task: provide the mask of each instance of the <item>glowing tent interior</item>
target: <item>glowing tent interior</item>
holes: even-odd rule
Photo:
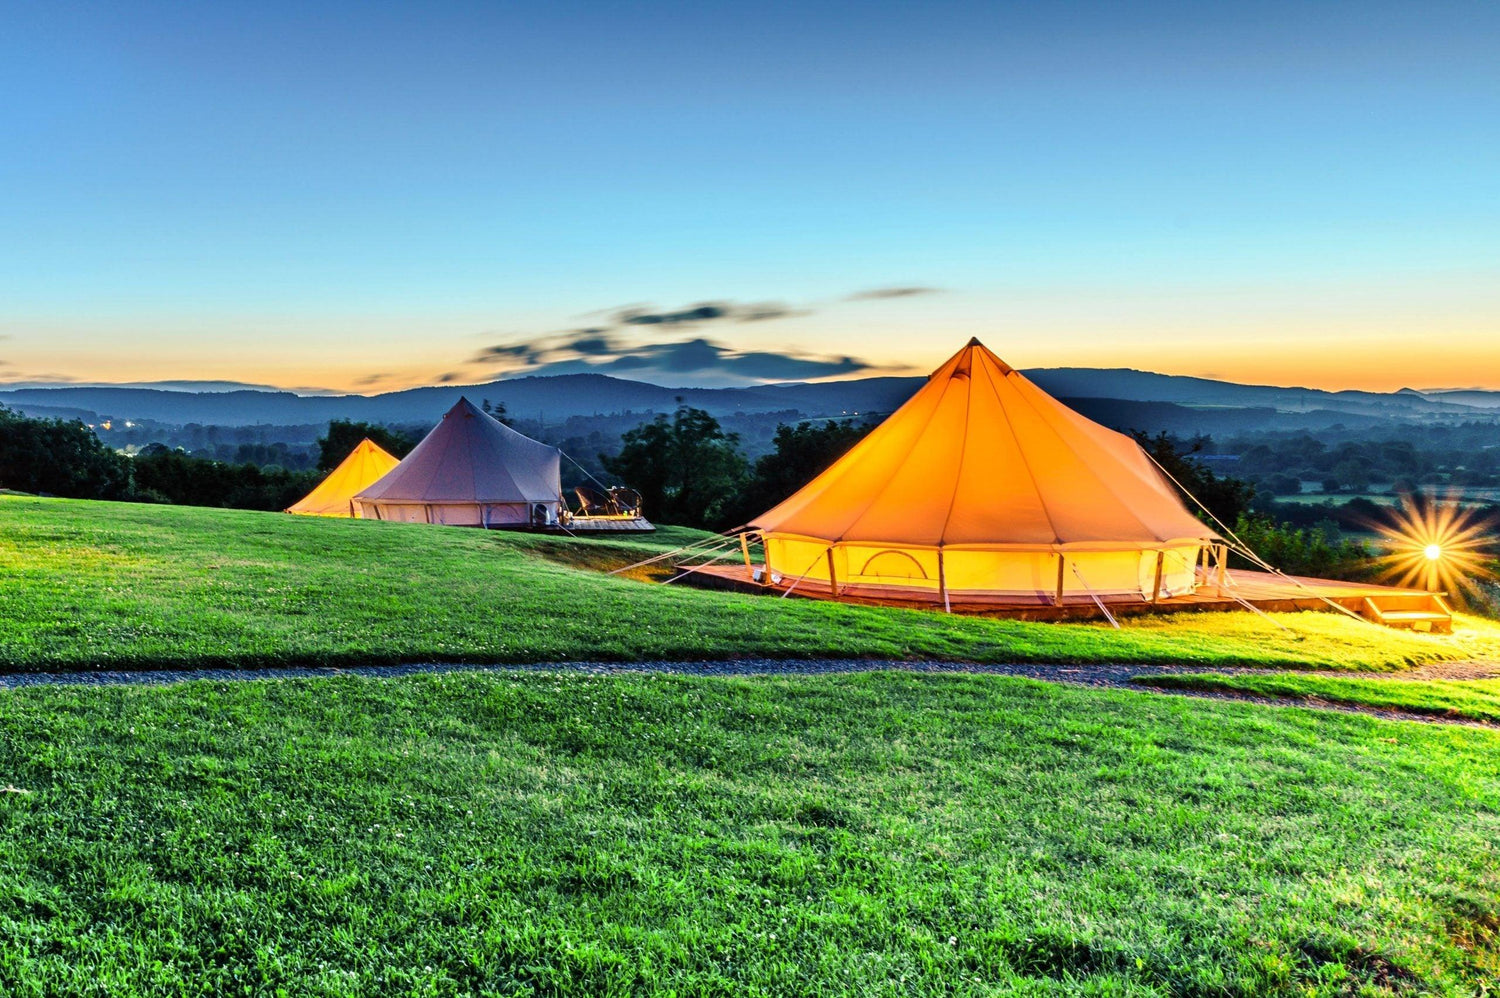
[[[1084,418],[1049,396],[975,340],[940,367],[914,396],[832,466],[785,501],[750,522],[747,535],[762,542],[765,562],[761,575],[774,583],[813,582],[833,594],[952,600],[986,596],[1053,604],[1114,598],[1149,601],[1193,591],[1209,574],[1200,565],[1223,567],[1224,548],[1218,534],[1190,513],[1172,485],[1134,440]]]
[[[350,453],[313,491],[285,511],[293,514],[338,517],[359,517],[360,513],[353,501],[355,495],[381,478],[400,463],[398,459],[366,437]]]
[[[496,527],[545,527],[557,524],[561,507],[560,450],[522,435],[462,398],[443,417],[439,424],[391,471],[356,495],[353,500],[363,518],[450,525]]]

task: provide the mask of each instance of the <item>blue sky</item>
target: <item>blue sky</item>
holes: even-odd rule
[[[669,383],[724,383],[778,372],[853,374],[928,370],[974,334],[1019,366],[1122,366],[1321,387],[1500,384],[1500,4],[431,4],[0,4],[0,121],[8,148],[0,167],[0,380],[206,378],[372,390],[626,360],[620,372]],[[635,323],[640,315],[682,315],[707,302],[721,314],[701,321]],[[926,293],[859,297],[885,287]]]

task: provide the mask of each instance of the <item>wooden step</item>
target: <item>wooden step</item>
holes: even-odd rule
[[[1410,594],[1367,596],[1362,600],[1361,615],[1372,621],[1386,626],[1423,632],[1452,633],[1452,613],[1440,593],[1425,594]]]

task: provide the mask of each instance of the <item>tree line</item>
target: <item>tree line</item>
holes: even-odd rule
[[[1264,493],[1295,496],[1306,482],[1316,483],[1325,493],[1361,492],[1377,484],[1393,484],[1396,491],[1409,491],[1423,487],[1493,487],[1500,484],[1500,453],[1494,424],[1473,423],[1455,426],[1392,428],[1381,439],[1339,439],[1327,442],[1309,433],[1281,433],[1239,437],[1224,444],[1224,452],[1238,456],[1233,468],[1236,475],[1256,482]]]
[[[334,420],[316,443],[316,468],[302,470],[273,463],[281,455],[271,448],[253,450],[244,461],[219,460],[151,442],[133,456],[111,449],[83,421],[28,417],[0,406],[0,489],[63,497],[269,510],[283,509],[302,498],[366,436],[396,457],[406,456],[419,440],[400,429],[357,421]],[[788,495],[868,432],[868,426],[836,421],[781,426],[775,433],[773,450],[752,463],[740,453],[738,435],[724,431],[713,415],[683,406],[672,417],[660,416],[624,433],[619,454],[595,453],[583,456],[585,464],[642,492],[648,514],[661,522],[717,529],[733,526]],[[508,423],[504,405],[486,402],[486,410]],[[569,468],[566,484],[582,483],[583,472]]]
[[[335,420],[320,440],[318,468],[301,470],[255,460],[221,461],[152,442],[132,457],[106,446],[89,426],[77,420],[30,418],[0,406],[0,489],[63,497],[266,510],[282,510],[304,496],[366,435],[401,457],[416,443],[403,434],[367,424]],[[273,458],[280,456],[274,446],[250,457]]]
[[[317,441],[317,469],[295,470],[252,462],[222,462],[154,443],[132,457],[105,446],[88,426],[79,421],[28,418],[0,406],[0,488],[67,497],[271,510],[284,509],[305,495],[366,436],[399,458],[408,453],[418,440],[397,428],[337,419]],[[826,420],[780,424],[773,437],[771,450],[752,461],[741,450],[739,437],[704,410],[682,406],[672,416],[660,415],[623,433],[617,453],[592,455],[604,474],[641,494],[646,515],[657,522],[717,530],[734,529],[788,497],[837,460],[873,428],[870,422]],[[1227,524],[1271,562],[1292,573],[1358,578],[1367,572],[1371,553],[1361,541],[1343,536],[1360,518],[1375,519],[1381,512],[1368,502],[1333,520],[1325,509],[1314,523],[1306,510],[1298,517],[1278,517],[1279,507],[1257,506],[1254,484],[1216,473],[1197,458],[1207,438],[1183,441],[1164,433],[1152,436],[1137,434],[1137,440],[1182,492],[1194,512],[1213,525]],[[491,407],[503,419],[504,407]]]
[[[279,510],[298,500],[366,436],[399,458],[408,453],[418,440],[398,428],[345,420],[332,421],[317,442],[317,468],[301,471],[255,461],[220,461],[153,442],[131,457],[107,447],[83,422],[28,417],[0,407],[0,487],[56,496]],[[835,461],[872,429],[869,421],[833,420],[782,423],[775,431],[769,452],[752,461],[743,454],[738,434],[726,430],[710,412],[683,405],[671,416],[659,415],[624,432],[617,452],[591,455],[605,474],[641,493],[648,516],[665,523],[719,530],[735,527],[792,494]],[[1171,476],[1224,522],[1235,523],[1248,509],[1254,489],[1234,479],[1216,476],[1166,433],[1138,439]],[[505,407],[487,402],[485,407],[504,420]]]

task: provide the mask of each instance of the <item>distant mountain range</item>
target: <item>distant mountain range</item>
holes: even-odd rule
[[[335,395],[339,393],[324,389],[311,388],[307,389],[296,388],[290,389],[274,386],[223,380],[165,380],[141,382],[79,382],[31,381],[0,383],[0,391],[11,391],[24,389],[95,388],[139,388],[192,393],[219,393],[246,390],[278,393],[285,392],[300,395]]]
[[[517,417],[553,424],[574,416],[673,411],[680,402],[724,416],[736,413],[789,413],[789,418],[818,418],[893,411],[923,383],[923,378],[884,377],[820,383],[798,383],[742,388],[669,388],[590,373],[504,380],[481,385],[425,387],[377,395],[308,395],[229,382],[175,382],[139,385],[18,387],[0,385],[0,404],[31,414],[71,418],[148,421],[176,425],[312,425],[340,418],[395,424],[433,424],[460,396],[502,403]],[[1186,432],[1193,426],[1233,425],[1320,426],[1384,421],[1457,422],[1500,418],[1500,392],[1465,391],[1380,393],[1258,386],[1124,369],[1055,368],[1025,371],[1039,386],[1091,416],[1114,425],[1136,425]]]
[[[1428,398],[1441,401],[1484,408],[1500,408],[1500,392],[1475,389],[1449,389],[1451,390],[1432,391],[1418,393]]]

